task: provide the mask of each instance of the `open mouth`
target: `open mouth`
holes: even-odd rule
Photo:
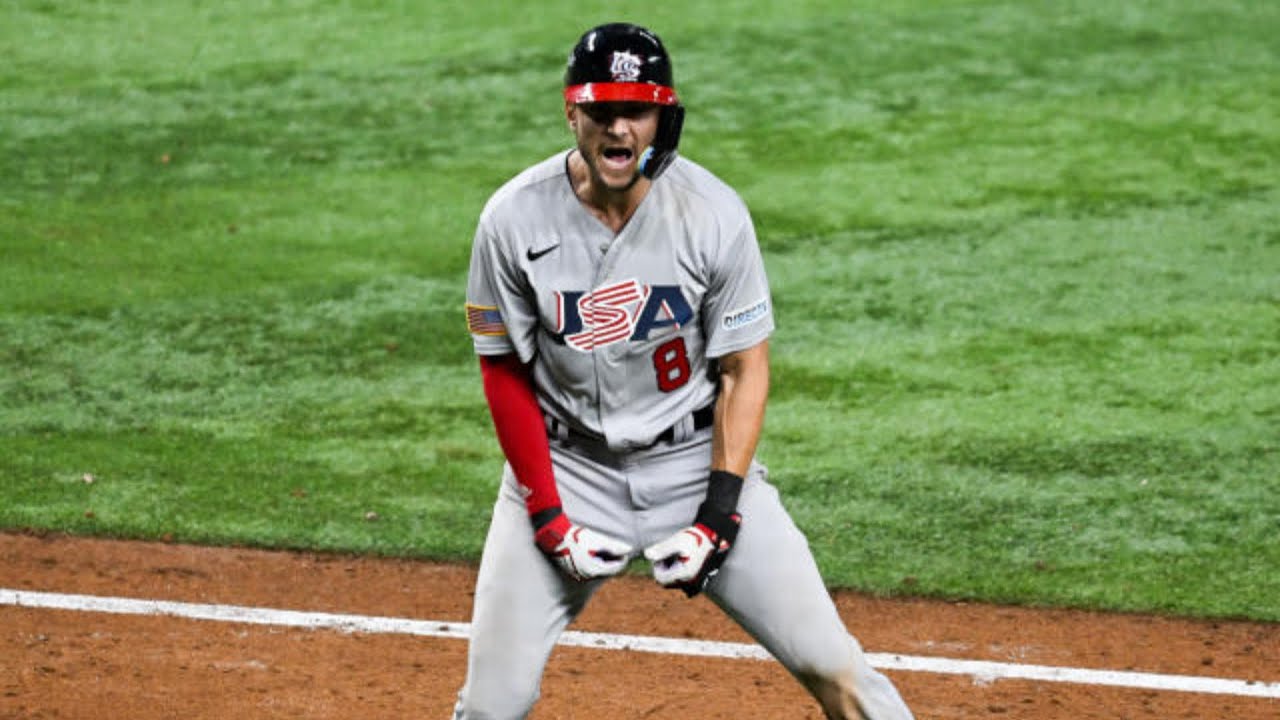
[[[633,153],[629,148],[619,147],[604,148],[603,155],[606,161],[612,164],[621,166],[629,163],[633,157]]]

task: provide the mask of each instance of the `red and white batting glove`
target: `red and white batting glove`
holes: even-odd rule
[[[692,525],[645,549],[644,554],[653,564],[653,575],[662,587],[680,589],[689,597],[699,594],[719,570],[736,540],[743,518],[736,508],[743,482],[743,477],[724,470],[713,470],[709,473],[706,499],[698,508]]]
[[[690,598],[702,591],[710,580],[718,571],[732,546],[741,518],[737,513],[722,518],[714,524],[721,525],[720,533],[701,522],[680,530],[673,535],[645,549],[644,554],[653,564],[653,576],[662,587],[680,589]]]
[[[540,517],[535,520],[535,542],[545,555],[566,574],[575,580],[582,581],[614,575],[625,569],[635,549],[620,541],[585,527],[574,524],[556,507],[556,512],[548,518]]]

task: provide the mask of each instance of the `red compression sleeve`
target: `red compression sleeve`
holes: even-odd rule
[[[531,516],[543,510],[560,507],[561,503],[555,483],[544,419],[536,400],[532,376],[528,367],[521,363],[515,353],[498,356],[480,356],[484,390],[500,445],[520,484],[527,490],[526,507]]]

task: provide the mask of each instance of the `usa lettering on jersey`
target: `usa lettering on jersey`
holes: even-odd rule
[[[565,291],[556,293],[558,312],[556,331],[571,348],[583,352],[590,352],[597,348],[625,341],[644,341],[654,332],[680,328],[692,320],[694,312],[677,285],[643,285],[633,278],[587,291]]]

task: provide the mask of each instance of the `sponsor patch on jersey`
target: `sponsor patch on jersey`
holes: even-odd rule
[[[472,334],[484,336],[506,336],[507,332],[501,313],[496,306],[483,306],[467,303],[466,312],[468,329]]]
[[[751,324],[763,318],[769,314],[770,310],[769,300],[764,298],[749,306],[726,313],[722,318],[721,325],[724,330],[735,330]]]

